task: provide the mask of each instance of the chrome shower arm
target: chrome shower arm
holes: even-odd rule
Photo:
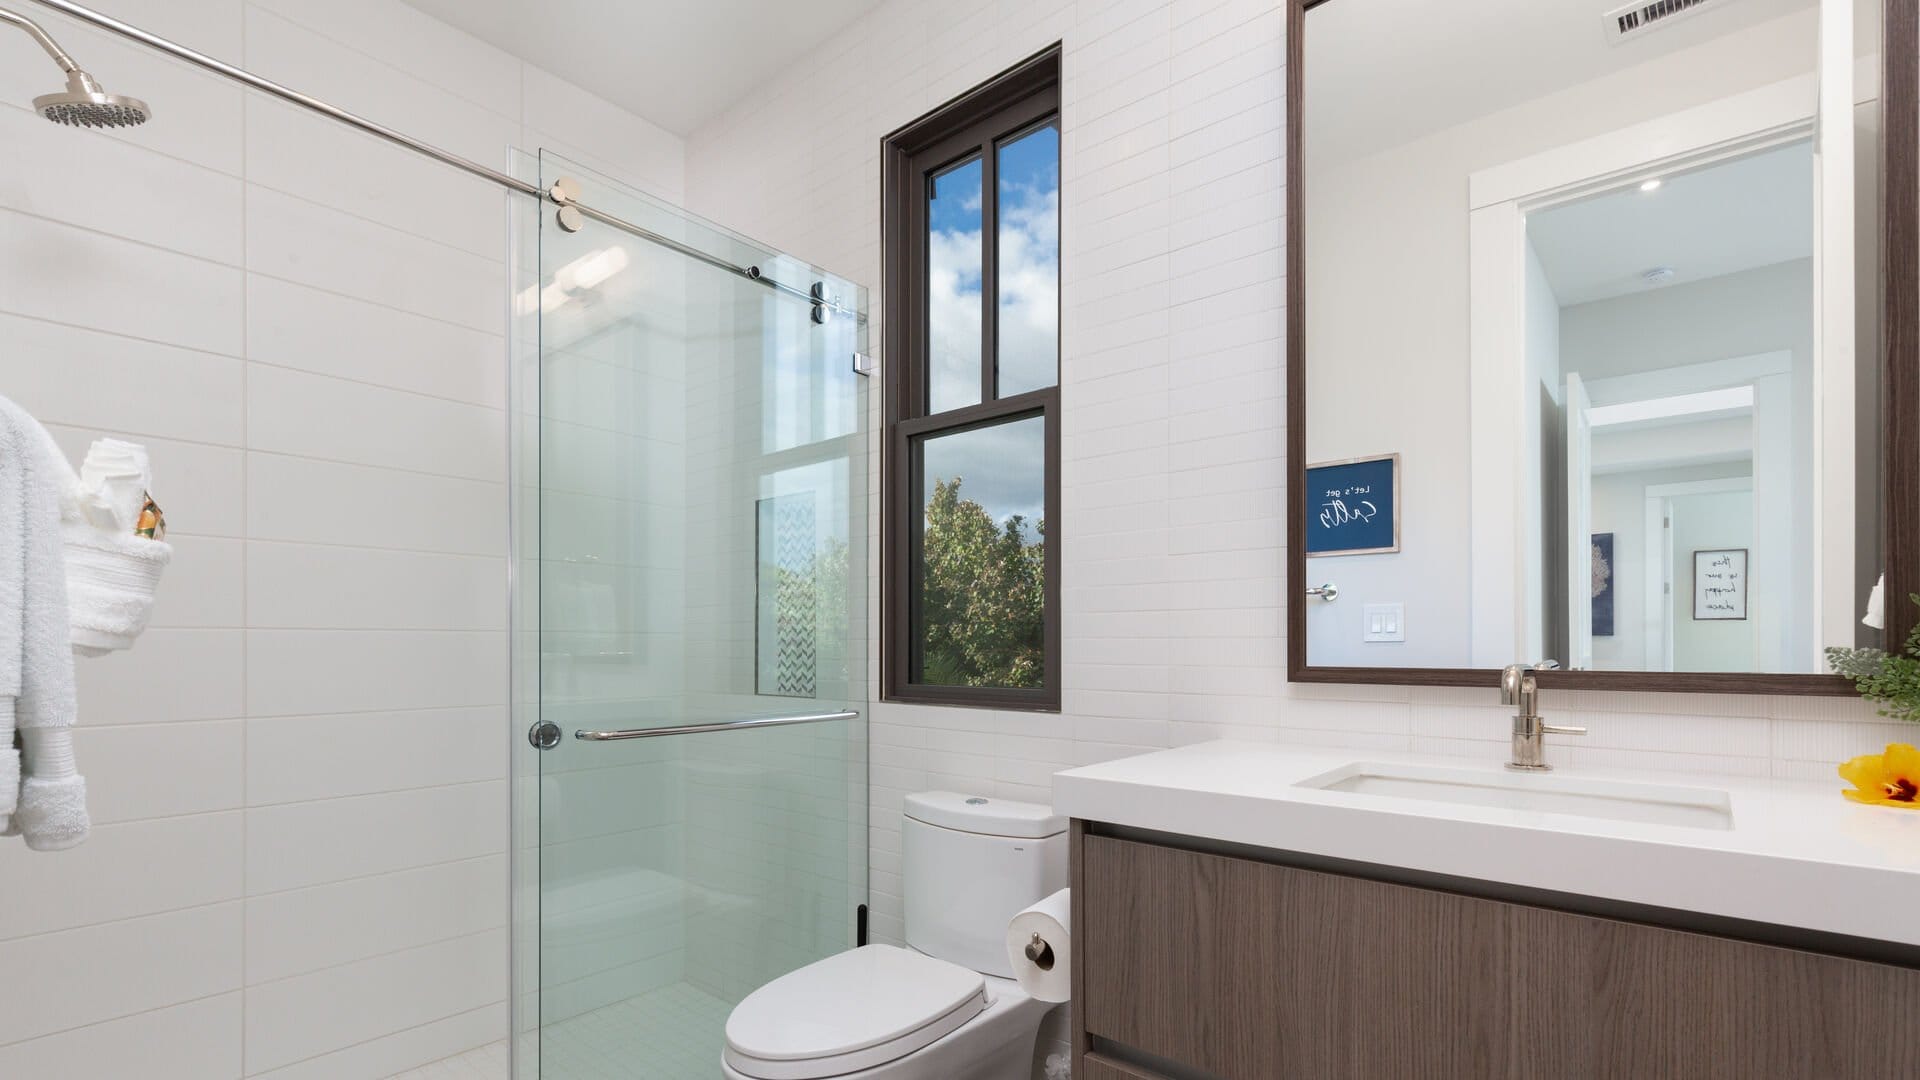
[[[17,26],[33,38],[52,59],[59,65],[63,72],[71,74],[79,70],[77,63],[61,48],[47,32],[31,19],[9,10],[0,7],[0,22]]]

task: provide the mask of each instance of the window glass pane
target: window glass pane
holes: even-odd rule
[[[935,176],[930,186],[928,213],[928,412],[935,413],[978,403],[981,399],[982,329],[982,161],[978,157]]]
[[[1052,386],[1057,382],[1059,249],[1059,130],[1055,120],[998,147],[997,217],[998,355],[997,393],[1003,397]]]
[[[916,539],[916,579],[913,626],[918,639],[911,680],[922,684],[981,687],[1042,688],[1044,681],[1044,595],[1045,419],[1033,416],[960,432],[922,437],[914,451],[923,514]]]

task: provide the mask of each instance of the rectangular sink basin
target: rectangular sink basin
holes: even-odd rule
[[[1731,803],[1726,791],[1573,777],[1549,773],[1525,773],[1406,764],[1356,762],[1298,783],[1298,787],[1419,802],[1466,805],[1708,829],[1729,829],[1732,825]]]

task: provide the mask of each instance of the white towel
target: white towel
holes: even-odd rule
[[[73,647],[80,655],[89,657],[130,648],[150,619],[160,575],[170,561],[172,548],[167,543],[134,534],[151,480],[144,446],[106,438],[94,441],[78,474],[68,464],[56,442],[36,423],[36,428],[60,493],[61,530],[65,548],[67,590]]]
[[[88,524],[69,520],[63,523],[73,649],[87,657],[130,648],[148,623],[161,573],[170,561],[171,547],[166,543],[128,533],[112,533]]]
[[[55,850],[76,846],[88,835],[84,779],[75,771],[70,740],[76,709],[60,520],[64,462],[46,452],[50,440],[38,423],[5,398],[0,398],[0,697],[12,707],[0,711],[0,744],[8,749],[1,772],[20,775],[17,797],[0,796],[0,808],[11,811],[0,833],[23,835],[30,849]]]

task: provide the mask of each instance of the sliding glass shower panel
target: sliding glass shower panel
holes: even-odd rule
[[[541,184],[568,179],[592,213],[561,223],[552,204],[542,210],[535,275],[518,289],[517,310],[537,321],[536,428],[534,501],[522,593],[538,592],[538,628],[516,639],[537,652],[534,723],[553,748],[526,751],[537,799],[519,855],[539,864],[522,895],[539,913],[516,924],[537,936],[537,976],[522,972],[522,1076],[675,1078],[718,1074],[724,1020],[733,1003],[770,978],[852,945],[866,889],[866,380],[853,369],[865,346],[865,291],[550,154],[541,155]],[[658,235],[648,239],[602,219],[602,213]]]

